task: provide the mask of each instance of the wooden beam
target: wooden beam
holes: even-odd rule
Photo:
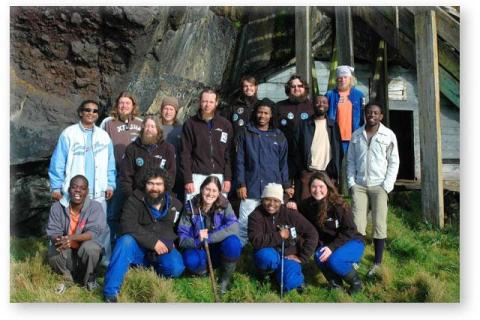
[[[310,17],[310,6],[304,6],[302,7],[295,7],[295,44],[296,66],[296,73],[300,75],[304,79],[311,85],[312,84],[311,77],[312,60],[311,47],[311,31],[310,24],[311,26]]]
[[[442,229],[444,225],[444,213],[443,190],[441,137],[440,114],[440,93],[438,59],[437,46],[437,35],[435,14],[434,10],[424,8],[415,11],[415,22],[417,69],[420,138],[421,150],[421,167],[422,203],[423,213],[427,220]]]
[[[354,67],[353,37],[353,26],[351,12],[351,7],[343,7],[335,6],[335,15],[336,37],[338,60],[339,65],[348,65]]]
[[[437,39],[438,44],[439,56],[439,62],[442,67],[447,71],[458,81],[460,78],[460,68],[459,57],[454,51],[452,47],[448,46],[446,42],[440,38]]]
[[[337,51],[336,42],[334,39],[334,43],[332,53],[332,60],[330,64],[329,75],[327,90],[332,90],[336,85],[336,69],[338,65],[338,58]]]
[[[399,54],[409,62],[412,66],[416,66],[415,51],[415,43],[410,40],[410,36],[402,32],[398,36],[398,48],[395,43],[395,27],[386,17],[374,8],[366,7],[352,7],[353,13],[359,16],[364,21],[380,36],[387,42],[389,46],[397,50]],[[455,95],[451,93],[452,91],[459,92],[459,83],[458,79],[454,80],[456,75],[459,77],[459,60],[451,50],[445,44],[442,40],[439,49],[439,60],[442,67],[453,75],[454,79],[448,78],[449,82],[447,83],[441,81],[440,86],[441,84],[440,90],[448,99],[458,107],[460,107],[458,99],[454,99]],[[446,81],[447,77],[446,76],[441,78]],[[414,34],[411,35],[413,38]]]
[[[369,100],[378,102],[384,109],[384,117],[383,121],[385,125],[389,126],[389,118],[388,95],[388,74],[387,51],[386,44],[384,40],[379,40],[377,52],[375,59],[375,67]]]
[[[440,78],[441,92],[454,104],[458,107],[460,106],[460,101],[459,82],[453,77],[442,67],[440,67],[439,70],[440,74]]]
[[[442,38],[449,44],[453,46],[460,53],[460,23],[453,18],[440,7],[436,7],[435,10],[437,22],[438,35]]]

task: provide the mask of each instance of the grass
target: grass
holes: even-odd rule
[[[325,280],[312,260],[303,266],[307,287],[302,295],[294,291],[284,295],[283,302],[415,302],[460,302],[460,264],[459,244],[460,238],[458,224],[448,225],[442,230],[436,230],[421,217],[419,196],[414,196],[409,203],[408,210],[396,205],[390,205],[388,220],[388,237],[382,267],[376,278],[368,280],[365,276],[374,258],[372,239],[367,236],[367,245],[359,270],[364,286],[362,293],[351,296],[340,290],[329,290]],[[56,295],[53,290],[61,280],[60,276],[52,272],[45,260],[47,247],[44,239],[34,238],[21,239],[11,237],[10,302],[102,302],[102,290],[104,270],[98,280],[101,287],[91,293],[79,285],[72,286],[62,295]],[[209,277],[195,277],[186,275],[174,280],[158,277],[152,269],[138,268],[130,268],[119,296],[119,302],[145,302],[150,303],[167,302],[214,302]],[[276,284],[262,284],[256,279],[250,247],[246,247],[235,273],[231,289],[221,298],[223,302],[273,303],[281,302]]]

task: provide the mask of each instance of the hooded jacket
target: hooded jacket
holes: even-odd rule
[[[167,214],[163,217],[159,219],[154,218],[146,201],[146,194],[139,190],[135,190],[125,203],[120,217],[119,230],[119,235],[128,234],[134,237],[141,247],[148,249],[153,251],[158,240],[162,241],[170,251],[174,248],[174,242],[177,237],[174,231],[175,220],[182,208],[182,204],[173,196],[168,192],[165,193],[161,208],[164,211],[168,196],[169,205]]]
[[[103,247],[103,239],[108,236],[108,227],[106,223],[106,217],[101,204],[94,200],[90,200],[87,196],[81,210],[75,234],[91,233],[92,237],[92,240],[97,243],[101,247]],[[70,211],[69,206],[65,206],[60,203],[60,201],[56,201],[51,207],[46,232],[48,237],[68,235],[70,224]]]

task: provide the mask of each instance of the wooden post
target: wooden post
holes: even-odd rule
[[[295,7],[295,44],[296,66],[296,73],[306,80],[311,86],[312,84],[311,72],[312,64],[311,44],[310,19],[310,6],[304,6],[302,7]]]
[[[440,116],[440,95],[439,76],[436,21],[434,8],[418,8],[415,13],[415,32],[416,50],[418,93],[419,117],[419,125],[421,152],[422,202],[423,213],[426,219],[438,227],[443,229],[444,223],[444,212],[443,187],[441,137]]]
[[[379,40],[378,49],[375,58],[375,69],[371,89],[369,100],[378,102],[382,106],[384,111],[383,123],[389,127],[389,116],[388,93],[388,75],[387,46],[384,40]]]
[[[351,11],[351,7],[341,7],[335,6],[335,26],[336,40],[338,59],[338,65],[348,65],[354,67],[353,39],[353,27]]]

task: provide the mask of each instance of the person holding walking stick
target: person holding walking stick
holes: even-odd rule
[[[242,246],[239,237],[239,229],[238,222],[231,205],[228,201],[221,193],[221,184],[219,179],[215,176],[208,176],[200,186],[200,193],[185,204],[178,227],[179,245],[183,252],[183,260],[188,271],[193,274],[200,275],[205,275],[207,272],[208,260],[208,253],[210,253],[213,268],[220,266],[221,271],[220,282],[220,294],[225,294],[230,286],[231,278],[241,254]],[[203,243],[208,244],[202,248]],[[209,251],[205,250],[209,247]]]
[[[248,237],[254,249],[254,262],[262,282],[268,279],[272,273],[281,287],[281,293],[296,289],[300,292],[303,290],[304,278],[302,271],[302,266],[313,254],[318,241],[318,235],[313,225],[297,211],[286,207],[284,203],[284,191],[281,184],[268,183],[263,190],[261,204],[248,216]],[[283,242],[285,250],[280,250]],[[284,266],[282,273],[282,261]]]

